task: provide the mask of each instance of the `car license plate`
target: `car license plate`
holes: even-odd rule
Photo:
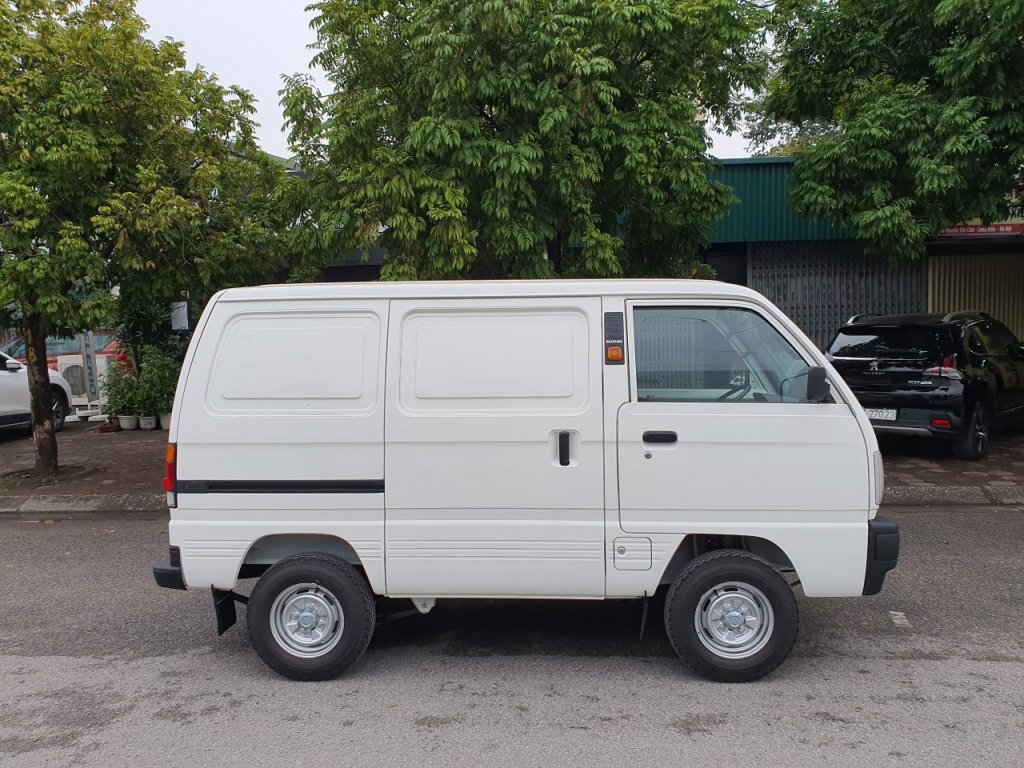
[[[865,410],[866,414],[870,420],[881,421],[895,421],[897,417],[897,409],[874,409],[870,408]]]

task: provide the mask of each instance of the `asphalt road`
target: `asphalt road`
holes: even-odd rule
[[[646,637],[638,640],[640,611],[636,603],[488,602],[440,603],[431,614],[381,624],[364,659],[343,678],[325,683],[293,683],[273,675],[247,645],[243,609],[237,626],[218,639],[208,593],[160,590],[148,570],[166,551],[165,521],[134,518],[33,522],[0,517],[0,766],[32,766],[417,766],[720,766],[1020,766],[1024,742],[1024,511],[947,508],[933,512],[889,511],[903,528],[903,559],[879,597],[801,600],[802,630],[792,657],[767,680],[741,686],[709,683],[689,675],[672,654],[660,624],[660,605],[652,605]]]

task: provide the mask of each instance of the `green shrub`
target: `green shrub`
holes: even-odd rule
[[[138,395],[139,381],[134,369],[127,365],[119,363],[107,370],[100,382],[100,389],[106,400],[107,411],[114,415],[133,415],[138,413]]]

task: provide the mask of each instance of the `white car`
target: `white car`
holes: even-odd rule
[[[31,422],[30,401],[27,367],[8,355],[0,352],[0,430],[10,428],[29,426]],[[49,378],[53,395],[53,419],[55,432],[62,429],[70,409],[71,389],[66,379],[56,371],[49,369]]]

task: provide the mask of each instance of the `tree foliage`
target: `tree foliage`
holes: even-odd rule
[[[275,229],[271,197],[283,173],[253,142],[252,96],[238,88],[225,88],[201,69],[187,69],[181,44],[166,40],[157,44],[144,39],[145,25],[135,12],[133,0],[93,0],[86,5],[68,0],[0,0],[0,309],[28,340],[38,472],[56,470],[56,447],[47,408],[45,338],[48,333],[70,333],[111,323],[119,302],[111,288],[119,287],[122,307],[162,303],[178,298],[182,289],[202,294],[223,286],[258,279],[274,267],[271,248]]]
[[[797,159],[792,197],[800,210],[836,219],[890,259],[915,258],[923,253],[925,240],[946,226],[975,218],[990,221],[1006,215],[1009,197],[1024,167],[1024,3],[1019,0],[779,0],[774,19],[778,57],[754,138],[764,142],[779,138],[790,143]]]
[[[706,240],[707,224],[723,214],[731,192],[709,178],[707,121],[734,126],[737,89],[757,83],[762,70],[757,35],[763,12],[747,0],[463,0],[325,0],[315,3],[316,63],[326,71],[334,91],[321,94],[307,77],[294,76],[282,93],[291,142],[309,178],[290,191],[297,222],[289,237],[311,272],[342,249],[383,244],[389,253],[385,278],[434,278],[463,275],[534,277],[678,274],[685,260]]]

